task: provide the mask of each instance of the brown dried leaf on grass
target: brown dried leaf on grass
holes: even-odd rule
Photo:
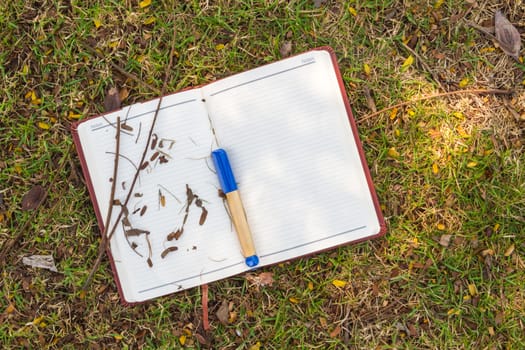
[[[121,100],[118,89],[115,87],[111,87],[108,91],[105,97],[104,102],[104,108],[105,112],[110,112],[119,109],[121,105]]]
[[[292,44],[290,41],[287,41],[283,42],[280,48],[280,54],[282,58],[288,57],[291,54],[292,50]]]
[[[440,245],[444,247],[448,247],[450,244],[452,235],[448,234],[445,234],[440,237],[440,242],[439,240]]]
[[[521,47],[521,39],[520,35],[518,31],[506,17],[500,11],[496,11],[495,16],[495,35],[498,42],[501,48],[505,53],[513,58],[519,62],[519,54]]]
[[[268,286],[272,286],[272,285],[274,281],[272,272],[263,272],[258,275],[252,274],[248,274],[247,273],[246,278],[251,285],[255,287],[258,292],[261,286],[262,287]]]
[[[227,300],[223,300],[221,305],[216,313],[216,315],[220,322],[225,325],[228,324],[229,316],[229,311],[228,302]]]
[[[25,257],[22,258],[22,264],[37,268],[42,268],[47,269],[54,272],[58,272],[52,255],[32,255],[31,256]]]
[[[319,8],[320,6],[326,2],[326,0],[314,0],[314,6],[315,8]]]
[[[24,211],[36,209],[41,203],[43,200],[45,195],[45,191],[43,187],[39,185],[35,185],[23,196],[21,204],[22,208]]]

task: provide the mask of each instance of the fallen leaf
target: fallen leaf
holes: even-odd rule
[[[294,304],[298,304],[299,303],[299,299],[298,299],[294,297],[290,297],[289,300],[290,302]]]
[[[390,117],[389,115],[390,120],[394,120],[396,117],[398,112],[398,108],[394,108],[391,110]]]
[[[505,312],[501,311],[496,312],[496,313],[494,321],[496,326],[501,325],[504,319],[504,313]]]
[[[370,67],[366,62],[363,66],[363,70],[366,75],[369,76],[370,76],[371,72],[371,68]]]
[[[334,330],[331,331],[329,335],[330,335],[331,338],[334,338],[338,336],[341,332],[341,328],[340,326],[336,326]]]
[[[198,333],[195,333],[194,336],[201,345],[209,345],[209,343],[207,339],[202,335]]]
[[[332,284],[335,286],[339,288],[340,288],[344,287],[347,283],[346,281],[338,280],[334,280],[333,279]]]
[[[259,341],[254,344],[255,345],[250,346],[249,350],[260,350],[261,346],[261,344]]]
[[[495,16],[495,35],[498,42],[501,48],[506,54],[519,61],[519,54],[521,47],[521,39],[520,35],[518,31],[506,17],[500,11],[496,11]]]
[[[33,255],[31,256],[22,258],[22,263],[29,266],[38,268],[42,268],[47,269],[54,272],[58,272],[53,257],[50,255]]]
[[[151,3],[151,0],[144,0],[139,2],[139,7],[142,8],[148,7]]]
[[[120,102],[122,102],[128,97],[130,92],[129,91],[126,87],[123,87],[119,92],[119,96]]]
[[[515,249],[515,245],[513,243],[512,245],[508,247],[504,254],[505,257],[511,256]]]
[[[470,81],[468,77],[466,77],[462,79],[459,83],[459,87],[462,88],[466,87],[469,83]]]
[[[104,100],[104,108],[105,112],[110,112],[119,109],[121,105],[121,102],[118,89],[115,87],[111,87],[108,91]]]
[[[147,18],[143,21],[144,26],[145,25],[149,25],[155,22],[156,20],[157,19],[153,16],[151,16]]]
[[[401,72],[405,72],[413,63],[414,62],[414,58],[411,54],[408,58],[406,58],[401,67]]]
[[[282,58],[287,57],[291,54],[292,50],[292,44],[290,41],[286,41],[282,43],[282,44],[279,51]]]
[[[353,16],[356,17],[357,15],[357,10],[354,8],[350,6],[348,8],[349,13]]]
[[[417,330],[413,324],[409,323],[408,322],[407,327],[408,331],[410,336],[415,337],[418,335],[418,334]]]
[[[320,6],[326,2],[326,0],[314,0],[314,6],[315,8],[319,8]]]
[[[9,304],[5,310],[6,315],[7,314],[10,314],[14,312],[15,310],[16,312],[16,309],[14,305],[15,304],[10,303]]]
[[[468,285],[469,294],[472,296],[474,296],[478,294],[477,288],[475,284],[474,285],[473,283]]]
[[[363,90],[366,100],[367,104],[369,109],[374,113],[378,110],[377,109],[373,96],[372,98],[372,93],[368,87],[364,85]]]
[[[446,235],[442,235],[439,242],[443,247],[447,247],[449,246],[452,235],[450,234],[444,234]]]
[[[395,148],[396,147],[391,147],[387,152],[388,156],[392,158],[399,158],[400,154],[399,153]]]
[[[258,275],[252,274],[247,274],[245,278],[249,281],[252,286],[255,286],[256,290],[259,291],[259,288],[262,287],[268,286],[272,286],[272,285],[274,281],[272,272],[263,272]]]
[[[186,341],[186,335],[182,335],[179,337],[179,341],[181,345],[185,345]]]
[[[219,320],[222,324],[226,325],[228,324],[229,314],[228,302],[227,300],[223,300],[221,305],[216,313],[216,315]]]
[[[43,187],[39,185],[35,185],[23,196],[21,204],[22,208],[24,211],[36,209],[39,206],[43,200],[45,195],[45,191]]]
[[[93,19],[93,23],[94,23],[96,29],[98,29],[102,24],[102,22],[98,19]]]

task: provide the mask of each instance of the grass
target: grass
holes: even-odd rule
[[[524,66],[506,57],[489,39],[467,25],[467,21],[487,25],[498,8],[516,24],[525,14],[513,1],[480,2],[474,7],[462,0],[428,2],[391,0],[357,1],[327,1],[317,8],[312,1],[186,1],[175,4],[155,0],[143,9],[137,1],[14,1],[0,5],[2,36],[0,40],[1,108],[0,133],[0,245],[26,228],[2,265],[0,285],[0,339],[3,348],[198,348],[230,349],[339,348],[442,348],[517,349],[525,347],[524,243],[525,201],[523,135],[525,109]],[[202,84],[279,59],[282,42],[291,41],[293,54],[326,44],[334,47],[359,128],[366,154],[389,229],[386,237],[264,269],[273,273],[274,285],[257,289],[242,275],[209,285],[211,331],[202,330],[201,290],[197,288],[132,307],[122,307],[106,260],[85,296],[79,291],[97,255],[99,232],[68,129],[73,121],[102,113],[105,93],[113,85],[129,90],[125,105],[158,96],[145,82],[160,91],[174,26],[176,30],[176,59],[168,84],[169,93]],[[364,96],[368,88],[378,109],[430,94],[467,88],[514,89],[512,97],[468,94],[425,100],[365,120],[372,107]],[[35,184],[42,184],[50,195],[34,213],[20,210],[22,196]],[[53,254],[60,274],[25,267],[20,257],[33,254]],[[228,302],[230,322],[224,326],[214,315],[224,301]],[[403,43],[417,53],[413,65],[402,67],[410,53]],[[139,81],[122,76],[111,63],[136,76]],[[103,51],[104,60],[86,49],[86,44]],[[346,282],[341,288],[333,284],[334,279]]]

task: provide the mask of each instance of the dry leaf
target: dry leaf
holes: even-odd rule
[[[268,286],[272,286],[272,285],[274,281],[272,272],[263,272],[258,275],[252,274],[248,274],[247,273],[246,278],[251,284],[251,285],[255,286],[256,290],[259,291],[259,288],[262,287]]]
[[[339,335],[341,332],[341,328],[338,324],[338,326],[336,326],[334,330],[331,331],[329,335],[330,335],[331,338],[335,338],[335,337],[339,336]]]
[[[519,61],[519,54],[521,46],[521,38],[519,33],[517,29],[508,20],[500,11],[496,11],[495,16],[495,35],[498,42],[501,48],[506,54]]]
[[[443,247],[447,247],[449,246],[452,235],[450,234],[444,234],[446,235],[442,235],[439,242]]]
[[[104,100],[104,108],[105,112],[110,112],[119,109],[121,105],[121,101],[118,89],[115,87],[111,87],[108,91]]]
[[[119,96],[120,102],[122,102],[128,97],[130,92],[129,91],[126,87],[123,87],[119,92]]]
[[[411,54],[408,58],[406,58],[401,67],[401,72],[405,72],[413,63],[414,62],[414,58]]]
[[[36,185],[32,187],[30,191],[25,194],[22,199],[21,206],[24,211],[36,209],[41,203],[44,198],[45,194],[45,191],[43,187],[39,185]]]
[[[346,281],[339,280],[335,279],[337,280],[333,280],[332,283],[335,286],[339,288],[341,288],[345,287],[347,283]]]
[[[26,265],[38,268],[42,268],[50,270],[54,272],[58,272],[56,267],[54,261],[53,257],[50,255],[33,255],[31,256],[22,258],[22,263]]]
[[[494,321],[496,326],[497,326],[501,325],[504,319],[504,313],[505,312],[501,311],[496,312],[496,313]]]
[[[513,243],[512,245],[508,247],[504,254],[505,257],[511,256],[515,249],[515,245]]]
[[[314,0],[314,6],[315,8],[319,8],[320,6],[326,2],[326,0]]]
[[[377,112],[377,108],[373,96],[372,98],[372,93],[368,87],[364,85],[363,90],[366,100],[368,108],[373,112],[371,113],[373,113]]]
[[[227,300],[223,300],[221,305],[216,314],[217,317],[222,324],[226,325],[228,324],[229,314],[228,302]]]
[[[279,50],[282,58],[287,57],[291,54],[292,50],[292,44],[290,41],[286,41],[284,42],[283,42]]]

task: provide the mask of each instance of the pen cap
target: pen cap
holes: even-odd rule
[[[227,154],[225,150],[220,148],[212,151],[212,157],[218,176],[220,184],[222,189],[225,194],[233,191],[237,190],[237,185],[229,162]]]

